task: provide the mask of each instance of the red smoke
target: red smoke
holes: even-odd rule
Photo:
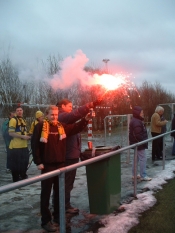
[[[117,74],[113,75],[109,74],[101,74],[103,75],[94,74],[93,76],[89,75],[85,70],[84,72],[84,68],[86,64],[89,60],[84,53],[80,50],[77,50],[73,58],[70,56],[64,59],[64,60],[60,65],[61,71],[57,74],[55,74],[51,80],[49,79],[50,84],[55,90],[59,88],[60,89],[65,89],[69,88],[72,84],[77,83],[79,80],[81,83],[81,85],[89,85],[89,86],[98,84],[104,87],[105,89],[110,90],[114,90],[120,87],[124,88],[125,89],[134,87],[134,84],[129,80],[128,76],[121,74]]]

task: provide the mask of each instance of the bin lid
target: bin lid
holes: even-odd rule
[[[100,151],[107,150],[111,150],[112,147],[102,146],[97,147],[99,146],[95,147],[95,151]],[[85,151],[92,151],[92,149],[85,149]]]

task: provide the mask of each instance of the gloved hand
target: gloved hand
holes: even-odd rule
[[[99,97],[98,99],[93,102],[93,107],[95,107],[101,104],[101,103],[103,99]]]
[[[90,113],[89,113],[85,116],[85,120],[88,121],[92,118]]]

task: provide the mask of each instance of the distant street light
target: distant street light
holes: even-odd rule
[[[104,59],[102,60],[105,64],[106,68],[106,73],[108,73],[108,67],[107,63],[111,60],[107,59]]]
[[[27,100],[26,89],[26,85],[23,85],[24,93],[24,101],[26,104]]]

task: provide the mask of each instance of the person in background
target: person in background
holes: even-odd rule
[[[43,112],[39,111],[37,111],[35,115],[35,119],[36,118],[31,124],[30,130],[29,131],[29,135],[32,135],[34,130],[35,125],[38,124],[38,123],[43,121],[44,117],[44,116]]]
[[[87,113],[89,113],[90,108],[93,108],[101,103],[102,99],[97,99],[96,101],[88,103],[78,108],[73,110],[73,106],[71,101],[68,99],[63,99],[56,104],[59,108],[59,115],[58,117],[59,121],[67,124],[71,124],[76,122],[76,121],[81,119],[81,118],[86,116]],[[81,135],[79,132],[78,134],[72,135],[67,137],[66,144],[66,166],[72,165],[78,163],[80,158],[81,150]],[[79,209],[72,206],[70,202],[71,196],[71,192],[73,188],[74,183],[77,169],[73,169],[75,170],[70,171],[65,174],[65,202],[66,212],[68,213],[75,214],[79,212]]]
[[[30,131],[29,129],[29,134],[31,137],[31,150],[29,150],[29,154],[32,154],[30,153],[32,150],[32,149],[33,143],[32,145],[33,141],[32,138],[33,132],[35,127],[38,123],[43,122],[44,118],[44,116],[43,111],[42,113],[39,109],[35,114],[35,119],[31,124]],[[30,166],[33,160],[33,158],[32,156],[30,160],[30,156],[29,158],[30,162],[29,160],[29,164],[28,168]]]
[[[16,182],[22,179],[26,179],[28,175],[26,175],[29,158],[28,148],[27,141],[30,140],[30,136],[27,135],[26,122],[23,118],[23,110],[21,107],[17,107],[16,110],[16,117],[11,119],[9,122],[9,135],[14,138],[10,141],[9,149],[10,157],[10,167],[12,175],[13,181],[14,182]]]
[[[15,116],[15,112],[13,111],[9,113],[9,118],[3,122],[1,129],[3,138],[5,143],[7,155],[6,170],[6,172],[11,172],[10,167],[10,160],[9,145],[12,138],[9,134],[8,130],[9,128],[9,122],[11,118]]]
[[[147,131],[143,122],[144,118],[144,114],[142,108],[139,106],[135,106],[133,110],[133,117],[129,125],[129,139],[130,145],[143,141],[148,139],[148,136]],[[144,143],[146,144],[139,145],[137,148],[137,160],[140,166],[140,175],[136,175],[138,176],[136,177],[142,181],[149,181],[153,179],[149,177],[148,177],[146,173],[146,163],[147,159],[145,149],[149,148],[148,147],[148,143]],[[133,180],[134,178],[134,162],[133,160],[132,170]]]
[[[174,139],[172,150],[172,155],[175,156],[175,132],[172,132],[171,135]],[[172,120],[171,126],[171,130],[175,130],[175,114],[174,112],[174,116]]]
[[[48,172],[54,171],[60,168],[65,166],[66,142],[66,138],[71,135],[76,134],[86,127],[88,123],[89,118],[87,116],[80,121],[74,124],[69,124],[67,125],[58,121],[58,106],[50,105],[46,110],[46,117],[42,123],[39,123],[35,126],[33,134],[33,153],[34,161],[41,173],[44,174]],[[59,180],[57,175],[48,179],[41,181],[41,225],[46,231],[50,232],[54,232],[57,230],[56,226],[52,222],[52,216],[49,209],[49,203],[51,191],[53,186],[54,193],[53,206],[54,206],[53,219],[55,223],[59,224]]]
[[[160,146],[161,150],[162,154],[161,152],[161,157],[163,157],[163,137],[161,137],[160,140]],[[163,125],[161,128],[161,134],[167,133],[166,132],[167,130],[166,125]],[[162,122],[163,120],[164,122],[165,118],[162,114],[161,119]]]
[[[162,116],[164,112],[164,108],[160,106],[157,106],[154,113],[151,118],[151,133],[152,137],[155,137],[161,134],[162,126],[164,126],[166,125],[168,121],[166,120],[161,121],[161,116]],[[159,160],[163,159],[162,158],[161,137],[152,141],[152,161]]]

